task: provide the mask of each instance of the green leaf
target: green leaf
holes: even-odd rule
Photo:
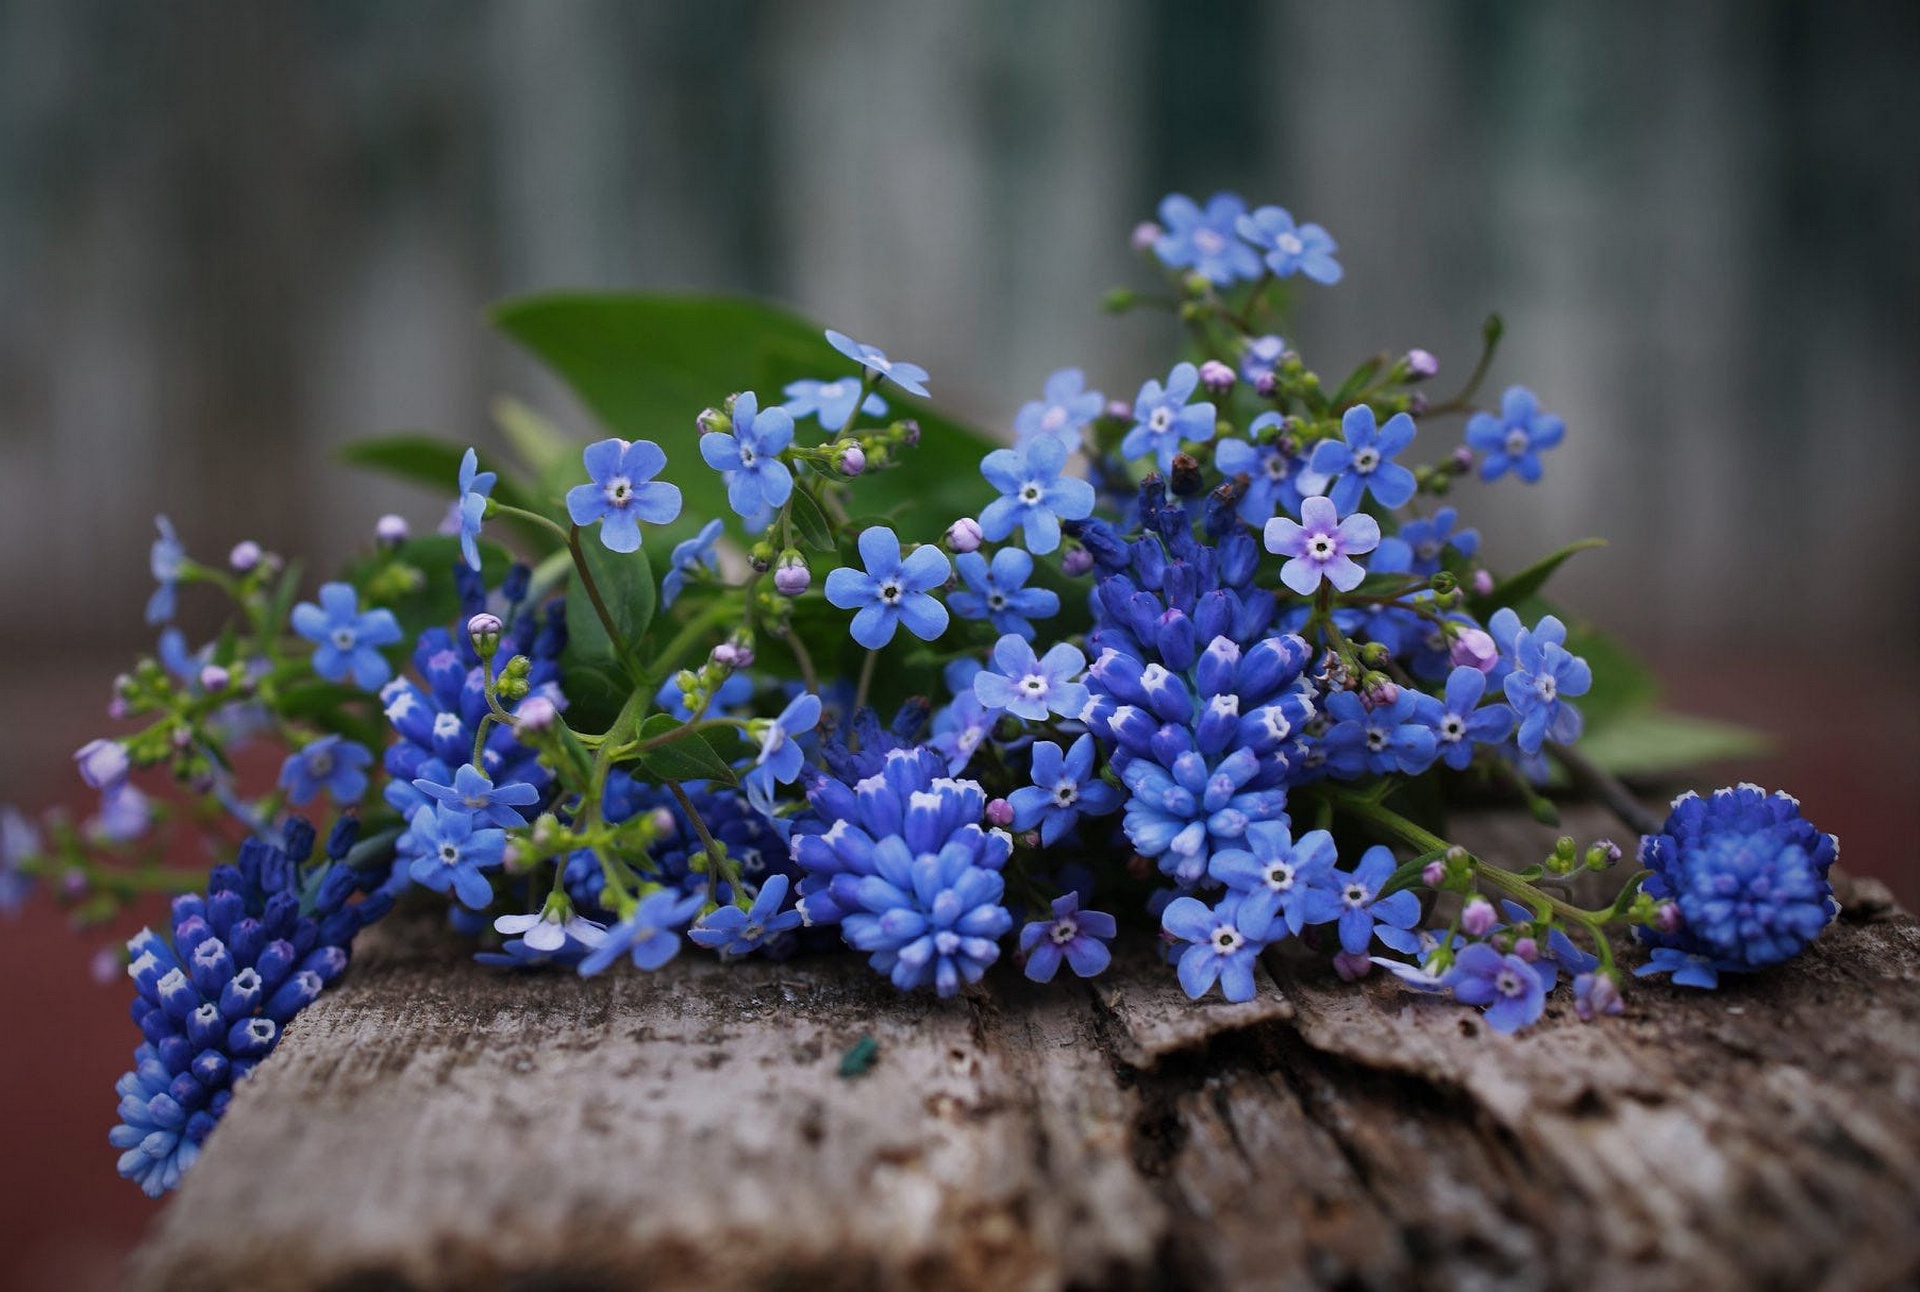
[[[1588,693],[1574,702],[1584,715],[1589,729],[1598,731],[1622,716],[1655,706],[1660,698],[1660,686],[1654,674],[1622,644],[1586,625],[1569,625],[1566,648],[1573,654],[1587,660],[1593,675],[1593,684]]]
[[[1750,758],[1767,753],[1770,741],[1763,734],[1736,725],[1650,709],[1643,709],[1622,715],[1602,728],[1594,729],[1577,746],[1595,764],[1617,776],[1641,778],[1658,776],[1714,762]]]
[[[495,421],[518,456],[536,479],[544,479],[556,464],[571,461],[578,465],[579,448],[561,431],[539,413],[511,396],[502,396],[495,400],[492,410]]]
[[[561,660],[563,689],[570,702],[569,720],[590,731],[605,730],[630,695],[638,672],[636,650],[653,618],[657,591],[644,547],[628,554],[614,553],[599,542],[597,534],[586,533],[581,544],[583,557],[606,606],[616,635],[610,637],[576,568],[570,578],[565,610],[568,638]]]
[[[1562,548],[1516,574],[1500,582],[1485,596],[1471,599],[1470,608],[1475,617],[1483,621],[1501,607],[1513,606],[1537,594],[1561,565],[1578,552],[1605,546],[1605,539],[1588,538]]]
[[[791,514],[794,527],[801,541],[806,546],[823,552],[833,552],[835,548],[832,532],[827,520],[817,503],[804,491],[796,488],[792,496]]]
[[[636,760],[655,779],[680,781],[705,780],[734,786],[738,782],[730,762],[746,751],[735,727],[694,728],[667,714],[655,714],[642,725],[639,735],[642,742],[666,737],[665,742],[647,751]]]
[[[783,385],[800,378],[846,376],[851,363],[827,345],[820,327],[780,307],[744,299],[712,296],[566,293],[511,300],[494,310],[495,324],[551,366],[591,411],[617,436],[659,442],[672,463],[690,468],[671,472],[685,497],[684,519],[696,525],[709,517],[731,517],[720,475],[700,466],[696,416],[737,391],[755,390],[764,406],[776,402]],[[882,388],[895,416],[913,416],[923,428],[919,446],[902,453],[900,466],[861,479],[861,499],[880,508],[907,501],[914,504],[902,539],[934,540],[954,516],[975,512],[986,491],[978,473],[979,458],[998,443],[893,388]]]
[[[454,497],[465,446],[427,434],[403,433],[351,442],[340,449],[337,456],[341,462],[423,486],[447,498]],[[540,504],[517,480],[502,472],[490,494],[497,502],[531,511],[542,511]],[[513,529],[542,556],[554,549],[557,541],[552,532],[528,523],[508,520]],[[489,464],[482,460],[482,469],[489,469]]]

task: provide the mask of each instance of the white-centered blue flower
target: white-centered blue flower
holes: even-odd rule
[[[455,529],[458,534],[463,558],[470,569],[478,573],[482,567],[477,545],[488,500],[497,480],[496,472],[479,472],[476,451],[470,446],[463,455],[457,481],[459,493],[454,510]]]
[[[900,544],[892,529],[882,526],[871,526],[860,532],[857,545],[866,571],[842,567],[829,572],[824,586],[827,600],[837,608],[855,610],[850,632],[856,641],[871,650],[888,645],[900,623],[922,640],[932,640],[944,632],[950,619],[946,608],[930,592],[944,584],[951,573],[947,556],[936,547],[924,544],[902,559]]]
[[[1311,472],[1333,478],[1328,495],[1343,514],[1355,511],[1368,492],[1385,508],[1398,508],[1412,499],[1418,484],[1412,471],[1392,460],[1413,441],[1416,430],[1412,417],[1399,412],[1379,426],[1372,408],[1362,403],[1347,410],[1342,419],[1342,441],[1323,441],[1315,447],[1309,462]]]
[[[824,336],[836,350],[880,376],[890,380],[908,393],[925,398],[929,395],[924,383],[929,375],[926,369],[909,362],[891,360],[884,351],[877,347],[854,339],[835,330],[827,329]]]
[[[1134,424],[1122,439],[1121,454],[1129,461],[1153,454],[1162,472],[1172,471],[1172,460],[1186,441],[1209,441],[1216,431],[1216,409],[1211,402],[1189,403],[1199,381],[1198,368],[1184,361],[1173,368],[1164,386],[1151,378],[1143,384],[1134,403]]]
[[[146,622],[150,625],[166,622],[174,616],[176,605],[176,586],[186,559],[186,553],[168,517],[161,515],[154,518],[158,535],[150,549],[150,567],[152,575],[158,585],[148,601],[145,612]]]
[[[641,547],[640,521],[664,526],[678,517],[683,502],[678,486],[653,480],[666,463],[665,453],[652,441],[609,438],[587,446],[582,457],[592,482],[570,488],[566,498],[569,515],[576,526],[585,527],[597,521],[601,523],[601,540],[608,549],[625,554]]]
[[[983,509],[978,520],[984,537],[996,542],[1005,540],[1017,526],[1022,528],[1028,549],[1038,555],[1058,549],[1061,537],[1060,522],[1087,519],[1095,506],[1095,489],[1087,481],[1062,475],[1069,450],[1055,437],[1038,437],[1017,448],[995,450],[982,458],[981,473],[1002,494]]]
[[[731,416],[732,432],[714,432],[700,436],[700,452],[708,465],[725,474],[729,504],[741,517],[754,518],[782,507],[791,495],[793,484],[791,470],[778,456],[793,442],[794,422],[788,410],[777,406],[760,410],[756,393],[749,391],[736,396]]]
[[[813,415],[823,430],[838,431],[849,423],[863,384],[858,377],[844,377],[831,381],[804,379],[795,381],[784,387],[786,401],[782,406],[794,420]],[[888,410],[887,402],[876,393],[869,393],[860,406],[861,411],[872,417],[884,417]]]
[[[1283,278],[1298,274],[1325,285],[1337,283],[1342,275],[1342,268],[1333,257],[1338,245],[1322,226],[1314,223],[1296,224],[1289,211],[1276,206],[1263,206],[1250,215],[1239,218],[1234,226],[1241,237],[1264,254],[1266,266],[1275,276]]]
[[[1059,596],[1050,589],[1025,586],[1034,569],[1033,559],[1025,550],[1007,546],[995,553],[990,563],[981,552],[965,552],[954,558],[954,567],[964,586],[948,595],[949,608],[965,619],[986,620],[1000,633],[1015,633],[1031,641],[1036,633],[1029,619],[1053,617],[1060,609]]]
[[[993,668],[980,671],[973,679],[974,695],[988,710],[1003,710],[1028,721],[1044,721],[1050,713],[1065,718],[1079,719],[1088,702],[1088,688],[1078,680],[1085,672],[1085,656],[1070,642],[1060,642],[1039,657],[1029,642],[1014,633],[1001,636],[993,651]]]
[[[1467,424],[1465,436],[1467,445],[1484,453],[1480,468],[1481,479],[1491,481],[1510,471],[1527,483],[1537,482],[1543,473],[1539,454],[1558,445],[1564,436],[1564,422],[1560,417],[1540,411],[1536,395],[1525,387],[1515,386],[1504,391],[1500,413],[1476,412]]]
[[[383,608],[360,612],[356,591],[348,583],[334,582],[321,586],[318,604],[303,602],[293,608],[290,622],[297,633],[315,643],[311,666],[318,675],[330,681],[344,681],[350,674],[357,686],[375,692],[391,677],[391,666],[378,649],[401,641],[402,632],[392,612]]]
[[[1162,200],[1158,212],[1163,230],[1152,246],[1156,257],[1169,268],[1189,269],[1220,287],[1242,280],[1253,280],[1260,275],[1260,257],[1238,232],[1239,224],[1247,212],[1243,198],[1224,190],[1211,196],[1204,209],[1184,194],[1172,193]]]
[[[1069,451],[1080,447],[1084,428],[1099,416],[1104,407],[1104,397],[1100,392],[1086,390],[1084,375],[1079,368],[1067,368],[1052,373],[1046,381],[1042,399],[1027,402],[1015,413],[1014,426],[1018,442],[1023,444],[1039,436],[1059,440]]]

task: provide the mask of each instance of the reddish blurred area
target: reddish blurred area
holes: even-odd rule
[[[113,1082],[126,1068],[138,1036],[127,1015],[128,990],[121,979],[103,987],[90,975],[90,960],[110,938],[99,930],[76,936],[53,903],[41,898],[5,927],[0,943],[0,1011],[8,1022],[9,1062],[0,1066],[0,1100],[21,1114],[12,1131],[0,1199],[0,1292],[53,1289],[82,1292],[116,1286],[120,1263],[160,1208],[116,1176],[105,1136],[114,1119]],[[1805,670],[1777,657],[1655,658],[1673,708],[1762,728],[1778,742],[1770,758],[1709,769],[1691,782],[1704,787],[1747,779],[1795,793],[1813,822],[1842,836],[1845,867],[1886,881],[1909,908],[1920,907],[1920,871],[1912,847],[1920,802],[1920,687],[1911,670],[1885,669],[1870,706],[1832,670]],[[83,815],[91,804],[66,765],[66,753],[101,729],[99,700],[114,663],[86,670],[69,660],[30,671],[12,709],[27,734],[9,754],[8,796],[25,807],[42,808],[56,801]]]

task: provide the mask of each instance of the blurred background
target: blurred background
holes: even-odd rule
[[[215,560],[242,537],[328,565],[365,542],[383,510],[431,526],[445,502],[355,476],[330,462],[340,442],[394,428],[426,428],[489,446],[488,401],[510,390],[587,430],[563,394],[486,328],[482,311],[501,296],[557,287],[699,288],[767,294],[928,367],[943,405],[1000,428],[1053,368],[1076,362],[1113,395],[1166,368],[1166,323],[1100,314],[1102,290],[1142,278],[1126,236],[1165,191],[1230,188],[1326,225],[1340,242],[1345,282],[1307,293],[1290,340],[1325,374],[1383,348],[1433,350],[1449,393],[1473,364],[1483,315],[1500,310],[1509,334],[1489,388],[1525,381],[1570,426],[1541,486],[1470,497],[1494,561],[1513,565],[1589,532],[1613,539],[1563,574],[1562,597],[1654,658],[1678,706],[1773,732],[1781,754],[1728,772],[1792,787],[1860,869],[1920,901],[1910,844],[1920,795],[1915,405],[1919,405],[1920,7],[1811,0],[1508,4],[1491,0],[838,2],[545,0],[147,4],[0,0],[0,603],[8,739],[0,744],[0,797],[32,806],[81,800],[65,754],[102,728],[109,678],[151,640],[141,621],[153,514],[170,513],[192,552]],[[111,1287],[120,1256],[157,1209],[112,1175],[110,1087],[135,1043],[122,988],[88,980],[91,951],[39,905],[0,940],[10,1055],[0,1086],[22,1125],[0,1170],[0,1287]]]

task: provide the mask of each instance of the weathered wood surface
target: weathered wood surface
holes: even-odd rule
[[[437,938],[370,940],[345,983],[300,1017],[277,1053],[245,1088],[130,1272],[135,1289],[983,1288],[1886,1288],[1920,1282],[1920,928],[1874,884],[1858,883],[1843,918],[1801,962],[1711,995],[1640,983],[1625,1017],[1583,1026],[1561,992],[1541,1025],[1516,1039],[1489,1034],[1474,1012],[1374,979],[1357,988],[1287,961],[1253,1004],[1192,1006],[1163,967],[1131,961],[1095,984],[1036,989],[1008,970],[982,998],[948,1003],[897,996],[853,957],[722,967],[690,955],[656,976],[616,971],[599,980],[505,975],[465,963]],[[841,1054],[865,1033],[879,1042],[878,1062],[858,1080],[837,1075]]]

